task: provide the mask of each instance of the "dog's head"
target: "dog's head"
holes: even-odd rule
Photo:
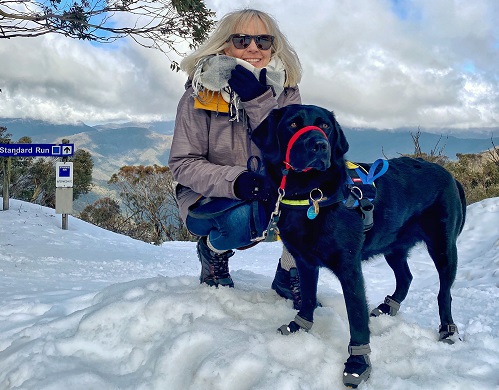
[[[253,141],[260,149],[265,160],[273,165],[282,164],[286,159],[286,154],[290,141],[295,133],[308,126],[315,127],[296,138],[289,152],[289,161],[287,161],[295,171],[302,171],[311,168],[321,171],[327,170],[331,165],[338,166],[343,163],[343,157],[349,147],[342,130],[332,112],[320,107],[311,105],[301,105],[295,104],[273,110],[265,120],[253,131],[252,136]]]

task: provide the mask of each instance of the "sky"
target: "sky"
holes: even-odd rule
[[[277,328],[290,322],[296,314],[291,302],[280,298],[270,287],[281,248],[281,242],[263,243],[234,255],[228,264],[236,287],[218,289],[198,284],[200,267],[193,242],[169,242],[156,246],[107,231],[70,216],[67,230],[61,230],[61,217],[51,209],[11,199],[9,210],[0,211],[0,388],[31,390],[160,390],[319,390],[342,389],[343,364],[347,358],[348,322],[340,284],[325,268],[320,271],[318,298],[323,306],[316,310],[313,329],[287,336],[277,334]],[[497,390],[499,385],[499,252],[499,198],[490,198],[468,206],[466,223],[458,241],[459,262],[456,280],[452,289],[454,318],[462,339],[453,345],[438,342],[438,275],[424,247],[418,246],[410,253],[409,263],[414,278],[408,295],[396,317],[384,316],[370,319],[372,375],[360,390]],[[394,287],[394,275],[382,257],[377,257],[362,265],[370,308],[375,308]]]
[[[478,127],[499,128],[499,2],[495,0],[357,0],[316,0],[311,2],[300,0],[207,0],[206,4],[220,17],[232,10],[248,7],[264,10],[274,16],[300,57],[304,72],[300,85],[303,103],[317,105],[334,110],[341,125],[387,129],[406,126],[438,129],[442,128],[465,129]],[[169,60],[161,53],[124,40],[114,45],[97,45],[53,35],[39,38],[0,40],[0,117],[27,117],[58,122],[82,121],[88,124],[131,121],[173,120],[186,78],[186,74],[171,72]]]

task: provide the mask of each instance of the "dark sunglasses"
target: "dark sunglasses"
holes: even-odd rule
[[[246,49],[250,45],[252,40],[254,40],[256,45],[258,49],[262,50],[266,50],[270,49],[274,40],[274,36],[266,34],[260,35],[233,34],[229,36],[226,42],[232,41],[233,44],[236,49]]]

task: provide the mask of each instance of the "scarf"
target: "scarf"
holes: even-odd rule
[[[231,121],[239,121],[240,113],[243,109],[239,96],[233,91],[228,84],[228,80],[231,76],[231,71],[239,64],[250,70],[258,80],[261,69],[255,67],[243,60],[236,58],[223,55],[212,55],[199,60],[196,66],[192,82],[192,86],[194,90],[195,108],[201,108],[219,112],[228,112]],[[266,67],[267,71],[267,85],[272,88],[277,98],[284,90],[285,72],[282,61],[277,57],[272,57],[269,63]]]

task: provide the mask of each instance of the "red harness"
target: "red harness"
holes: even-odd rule
[[[286,182],[286,178],[289,171],[289,169],[295,169],[290,163],[290,155],[291,149],[299,137],[305,133],[311,131],[320,131],[327,141],[327,136],[324,131],[320,128],[316,126],[305,126],[296,132],[291,138],[288,143],[287,148],[285,159],[283,162],[285,164],[285,168],[283,170],[283,175],[279,189],[284,190]],[[303,172],[309,171],[311,168],[304,168]]]

